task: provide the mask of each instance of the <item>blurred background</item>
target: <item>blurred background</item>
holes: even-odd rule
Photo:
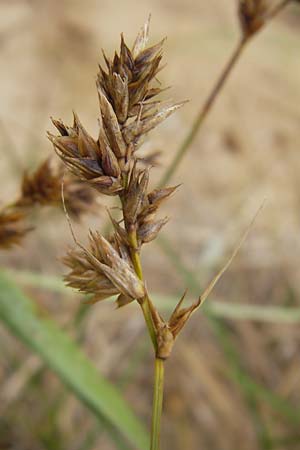
[[[174,449],[241,450],[300,449],[299,371],[300,330],[298,324],[284,323],[280,319],[252,320],[243,315],[242,305],[276,306],[284,308],[300,306],[300,160],[299,156],[300,88],[300,7],[291,6],[250,43],[216,103],[203,128],[171,181],[183,185],[163,209],[171,218],[159,241],[144,248],[143,259],[149,289],[163,302],[176,301],[188,286],[188,301],[193,300],[222,264],[264,199],[266,204],[240,253],[211,297],[222,304],[228,302],[242,312],[239,320],[212,313],[196,314],[176,345],[176,350],[167,365],[162,448]],[[0,89],[1,205],[17,197],[22,171],[36,168],[40,162],[53,152],[45,131],[52,130],[50,114],[71,124],[74,109],[89,131],[97,136],[98,103],[95,82],[98,62],[102,62],[101,48],[111,55],[119,45],[120,32],[124,32],[127,42],[132,43],[139,29],[151,12],[151,44],[167,36],[164,55],[165,66],[159,81],[171,87],[166,95],[177,101],[188,99],[188,103],[149,136],[145,149],[162,151],[161,165],[152,171],[153,187],[169,163],[239,38],[235,0],[200,0],[84,0],[0,0],[0,35],[1,77]],[[70,290],[57,289],[54,281],[62,277],[64,269],[59,260],[72,240],[64,214],[49,208],[37,213],[32,220],[37,229],[28,236],[23,246],[0,254],[1,266],[11,273],[20,286],[60,325],[68,329],[100,371],[118,386],[137,414],[148,424],[151,415],[152,355],[140,310],[134,306],[116,311],[110,301],[89,308],[80,322],[75,322],[80,306],[80,296]],[[41,361],[0,324],[0,450],[110,450],[116,448],[109,434]],[[99,198],[99,215],[90,215],[74,226],[77,234],[84,241],[89,227],[102,229],[108,217]],[[48,277],[48,289],[32,285],[33,273]]]

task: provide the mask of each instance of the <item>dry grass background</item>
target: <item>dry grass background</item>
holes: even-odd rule
[[[292,7],[255,40],[246,51],[197,139],[174,178],[175,183],[183,182],[181,189],[165,209],[173,219],[168,226],[168,238],[187,266],[194,271],[200,283],[204,283],[220,264],[263,199],[267,197],[267,206],[259,217],[248,241],[216,292],[218,299],[250,304],[299,306],[300,213],[299,148],[300,90],[299,28],[300,12]],[[94,81],[101,48],[112,51],[118,43],[120,31],[132,39],[148,14],[152,12],[152,42],[168,35],[165,56],[167,65],[161,76],[166,85],[172,84],[172,96],[176,101],[187,98],[191,101],[152,135],[147,148],[163,150],[163,165],[154,171],[157,180],[190,126],[192,120],[220,71],[238,36],[234,0],[212,0],[208,2],[192,0],[143,0],[139,1],[77,0],[2,0],[0,6],[0,53],[2,62],[0,92],[1,202],[11,198],[18,188],[18,180],[23,169],[36,166],[51,150],[44,133],[50,128],[49,114],[71,120],[70,110],[75,109],[92,132],[97,130],[97,99]],[[230,365],[238,364],[255,380],[287,399],[295,406],[299,405],[300,333],[297,325],[266,324],[244,321],[226,321],[223,326],[232,337],[237,354],[233,363],[231,351],[224,351],[224,336],[215,334],[208,319],[198,313],[184,335],[167,367],[167,386],[162,448],[176,449],[243,450],[300,448],[300,437],[297,425],[272,409],[262,397],[246,394],[244,379],[224,375]],[[107,434],[99,428],[86,410],[62,388],[59,381],[2,328],[0,338],[0,449],[110,450],[114,448]],[[112,306],[108,303],[93,308],[84,319],[80,334],[81,344],[100,370],[122,387],[127,397],[143,418],[149,419],[151,396],[150,352],[139,311],[131,308],[112,313]],[[50,209],[38,216],[38,229],[27,239],[23,248],[1,255],[1,264],[16,269],[61,275],[62,267],[57,261],[71,238],[64,216]],[[143,252],[149,287],[156,293],[178,295],[185,287],[173,264],[155,243]],[[71,292],[68,297],[31,290],[62,326],[70,324],[78,306],[78,298]],[[101,226],[106,220],[100,204],[100,216],[87,218],[76,229],[79,236],[87,226]]]

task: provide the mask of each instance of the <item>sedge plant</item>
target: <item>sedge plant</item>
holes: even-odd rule
[[[115,218],[109,213],[114,232],[106,238],[98,231],[89,231],[89,247],[84,247],[73,234],[76,246],[65,255],[64,262],[70,272],[64,277],[68,285],[90,296],[88,302],[94,304],[116,295],[116,305],[121,308],[136,300],[140,306],[154,350],[154,385],[150,450],[159,450],[164,384],[165,361],[170,357],[176,340],[191,316],[204,302],[237,253],[250,228],[251,223],[226,263],[201,295],[190,306],[184,307],[185,293],[181,298],[168,320],[164,319],[152,301],[144,278],[141,260],[141,251],[144,245],[153,241],[168,221],[168,217],[156,218],[163,204],[175,193],[177,186],[167,187],[163,185],[156,189],[149,191],[150,166],[139,155],[139,150],[148,133],[181,107],[185,102],[175,103],[163,102],[158,97],[164,89],[156,80],[160,70],[164,40],[148,48],[149,20],[140,31],[132,47],[127,46],[122,34],[120,49],[111,59],[103,52],[105,67],[100,66],[96,81],[100,110],[98,139],[92,138],[74,112],[73,126],[67,126],[60,120],[52,120],[60,135],[48,134],[57,154],[71,173],[94,188],[102,195],[118,197],[122,217]],[[187,137],[177,153],[163,180],[168,181],[194,138],[246,44],[272,18],[285,7],[288,1],[281,2],[272,10],[264,0],[240,0],[239,5],[239,15],[242,33],[240,41],[229,62],[197,118]]]
[[[265,0],[239,0],[239,15],[242,33],[238,45],[196,119],[187,136],[175,155],[158,188],[149,190],[149,181],[151,173],[150,158],[142,158],[139,151],[148,133],[183,106],[185,102],[173,103],[160,100],[159,96],[165,89],[156,81],[160,71],[164,40],[153,46],[147,46],[149,34],[149,21],[143,26],[131,48],[125,42],[122,34],[120,48],[111,59],[103,51],[104,67],[100,65],[96,83],[99,102],[99,132],[97,138],[91,137],[75,112],[72,126],[68,126],[61,120],[51,119],[59,134],[47,133],[53,148],[67,170],[62,185],[62,168],[54,174],[47,160],[32,176],[24,176],[20,198],[0,211],[0,246],[7,247],[20,242],[32,228],[24,223],[34,204],[57,204],[61,187],[64,207],[76,245],[69,250],[63,260],[69,271],[65,277],[66,284],[88,296],[88,303],[94,305],[113,296],[119,308],[136,301],[140,306],[153,347],[154,357],[154,385],[150,450],[160,450],[160,432],[163,401],[165,362],[172,354],[175,342],[191,316],[204,302],[237,253],[249,231],[251,223],[226,263],[208,285],[202,294],[189,306],[183,306],[185,294],[180,299],[168,320],[164,319],[151,299],[144,277],[141,259],[141,252],[144,245],[154,241],[168,221],[167,217],[157,217],[163,204],[174,194],[178,186],[165,186],[175,171],[199,130],[230,73],[246,45],[258,31],[288,4],[289,0],[281,1],[272,9]],[[109,211],[113,232],[106,237],[98,231],[88,231],[89,245],[84,247],[74,236],[69,214],[76,218],[93,207],[96,193],[103,196],[115,197],[119,203],[120,216],[116,217]]]

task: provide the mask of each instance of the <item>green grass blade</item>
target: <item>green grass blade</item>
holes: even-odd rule
[[[84,354],[72,341],[65,332],[61,331],[52,320],[39,312],[35,304],[18,289],[8,277],[0,273],[0,318],[6,326],[32,350],[38,354],[50,369],[52,369],[83,403],[98,417],[117,429],[125,438],[129,440],[135,449],[147,450],[149,440],[148,435],[143,426],[126,403],[117,389],[98,373],[96,369]]]
[[[208,311],[217,317],[234,320],[252,320],[260,322],[283,323],[295,324],[300,322],[300,307],[294,307],[254,305],[242,304],[230,302],[225,302],[212,299],[202,307],[204,311]],[[22,285],[44,289],[49,291],[66,295],[74,295],[74,291],[66,286],[60,278],[54,276],[44,275],[38,273],[26,271],[5,270],[4,273],[13,278]],[[174,266],[180,266],[178,268],[188,287],[199,294],[199,284],[192,275],[185,267],[181,271],[181,266],[176,257],[174,260]],[[178,298],[170,296],[161,295],[157,293],[152,296],[158,301],[157,305],[167,310],[173,309],[178,301]]]

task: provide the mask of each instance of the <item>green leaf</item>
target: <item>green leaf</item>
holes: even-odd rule
[[[93,412],[95,416],[102,419],[110,426],[114,427],[126,438],[130,441],[134,448],[141,450],[148,449],[149,437],[143,426],[122,397],[119,391],[100,374],[84,354],[72,341],[67,334],[58,328],[54,322],[38,310],[34,302],[24,295],[7,276],[0,273],[0,318],[21,341],[40,356],[46,365],[55,372],[66,386]]]
[[[220,301],[213,299],[206,303],[202,308],[203,311],[208,312],[217,317],[234,320],[251,320],[261,322],[296,324],[300,322],[300,307],[254,305],[242,304],[234,302]],[[67,287],[60,278],[56,277],[28,271],[6,270],[2,272],[13,278],[22,285],[46,290],[65,295],[73,295],[77,293],[74,290]],[[173,296],[168,296],[155,293],[152,296],[159,306],[167,310],[172,310],[177,303],[180,295],[176,298]],[[191,290],[199,295],[200,287],[191,273],[187,269],[180,266],[179,270],[187,285]],[[175,257],[173,261],[175,266],[180,264]]]

